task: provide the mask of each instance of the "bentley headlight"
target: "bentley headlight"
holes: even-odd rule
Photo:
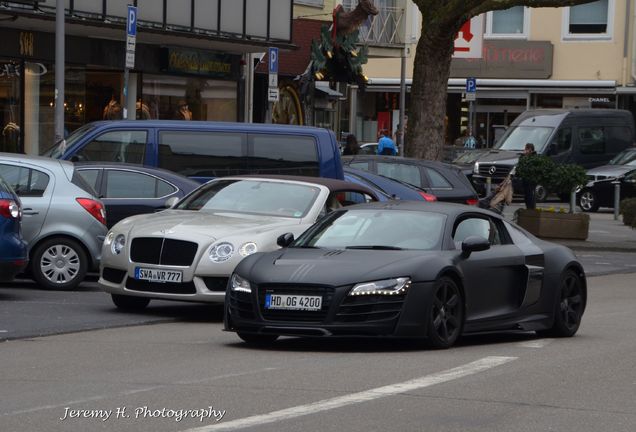
[[[251,287],[249,281],[241,277],[234,273],[231,278],[231,290],[233,291],[240,292],[251,293]]]
[[[474,164],[473,173],[475,174],[479,174],[479,162],[475,162]]]
[[[116,236],[115,236],[111,244],[111,252],[115,255],[119,255],[122,251],[124,248],[126,244],[126,240],[124,234],[120,234]]]
[[[411,282],[410,278],[404,277],[400,278],[390,279],[363,283],[355,285],[348,295],[350,296],[367,295],[404,295],[410,286]]]
[[[245,242],[239,249],[239,254],[244,257],[246,257],[257,252],[258,250],[257,244],[254,242]]]
[[[210,250],[209,257],[212,262],[219,263],[224,262],[231,258],[234,252],[234,246],[230,243],[226,242],[222,242],[212,246]]]

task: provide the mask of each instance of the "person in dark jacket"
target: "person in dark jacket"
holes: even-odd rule
[[[524,197],[525,204],[527,209],[536,209],[535,190],[537,185],[532,181],[528,179],[522,178],[522,183],[523,187]],[[537,155],[533,143],[526,143],[524,149],[524,154],[520,157],[532,157]]]
[[[359,153],[360,147],[357,140],[356,136],[353,134],[349,134],[346,139],[346,142],[345,147],[343,151],[343,155],[356,155]]]

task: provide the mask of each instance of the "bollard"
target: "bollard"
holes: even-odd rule
[[[572,190],[570,196],[570,213],[576,213],[575,206],[576,208],[576,188]]]
[[[490,195],[492,186],[492,181],[491,177],[487,177],[486,180],[486,189],[485,196],[487,197]]]
[[[620,181],[617,179],[612,182],[613,185],[614,183],[614,220],[618,220],[619,218],[620,195]]]

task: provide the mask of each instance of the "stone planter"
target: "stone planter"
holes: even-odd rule
[[[517,213],[517,224],[536,236],[542,238],[552,238],[571,239],[586,240],[588,236],[590,216],[585,213],[564,213],[523,209],[519,209]]]

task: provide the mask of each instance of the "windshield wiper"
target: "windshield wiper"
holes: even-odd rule
[[[403,248],[391,246],[381,245],[362,245],[360,246],[347,246],[346,249],[359,249],[378,250],[403,250]]]

